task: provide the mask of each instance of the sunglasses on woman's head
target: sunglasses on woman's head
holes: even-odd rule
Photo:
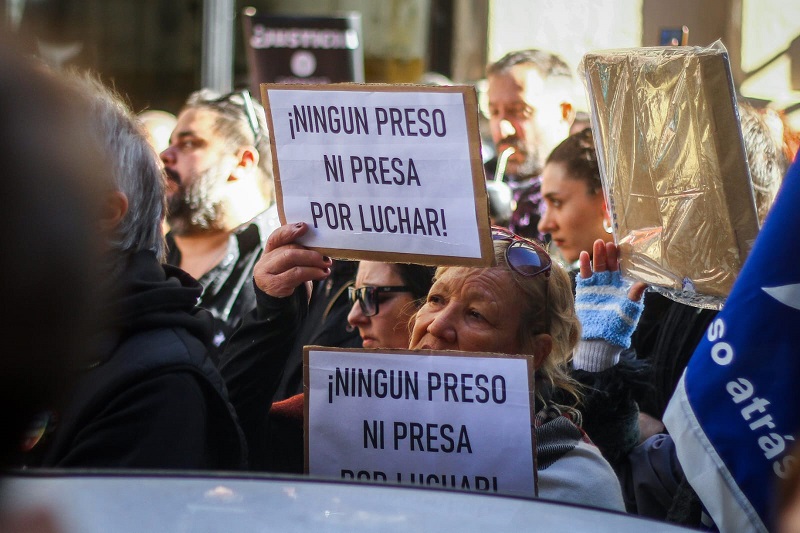
[[[499,226],[492,226],[492,240],[509,241],[510,243],[505,252],[506,261],[511,269],[521,275],[530,277],[544,273],[549,276],[552,264],[552,260],[543,246],[533,241],[517,235],[509,230]]]
[[[351,305],[358,301],[362,312],[364,316],[369,317],[377,315],[379,311],[379,295],[385,293],[411,292],[408,286],[365,286],[360,288],[348,287],[348,295]]]
[[[492,226],[492,241],[506,241],[510,242],[505,251],[506,262],[512,270],[525,277],[531,277],[543,274],[549,279],[552,264],[552,260],[544,247],[536,242],[520,236],[503,227],[497,226]],[[545,331],[549,333],[550,327],[549,296],[549,283],[546,283],[544,303],[545,315]]]

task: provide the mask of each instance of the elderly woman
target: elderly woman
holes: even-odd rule
[[[550,499],[619,510],[623,509],[622,495],[614,471],[580,429],[580,413],[574,409],[558,405],[552,400],[556,392],[577,404],[578,394],[575,384],[569,376],[567,364],[580,338],[580,324],[576,315],[570,278],[538,244],[495,227],[493,233],[497,266],[489,268],[445,267],[438,269],[435,282],[413,320],[409,345],[413,349],[445,349],[530,355],[536,369],[536,408],[535,428],[540,496]],[[304,282],[328,276],[330,261],[319,253],[296,244],[295,240],[307,231],[307,225],[301,224],[280,227],[270,238],[266,252],[254,270],[261,302],[286,305],[287,298],[305,298]],[[245,372],[226,372],[238,356],[234,355],[223,369],[235,405],[241,410],[242,391],[267,388],[270,382]],[[251,341],[241,329],[232,339],[225,355]],[[240,415],[246,431],[253,421],[250,417],[253,407],[251,403]],[[291,331],[291,324],[276,324]]]
[[[557,390],[561,398],[571,396],[575,404],[579,396],[576,384],[569,375],[568,363],[580,339],[580,326],[576,313],[569,276],[538,244],[498,228],[493,228],[496,268],[443,267],[438,269],[435,282],[414,320],[410,348],[417,349],[455,350],[529,355],[534,359],[536,403],[535,429],[540,497],[620,510],[624,508],[617,478],[608,463],[580,429],[581,415],[577,410],[556,404],[552,399]],[[587,255],[584,274],[591,276]],[[616,270],[616,261],[611,266]]]

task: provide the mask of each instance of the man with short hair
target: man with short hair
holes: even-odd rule
[[[488,88],[487,93],[489,122],[497,156],[486,164],[487,178],[491,180],[498,171],[513,189],[516,206],[509,227],[518,234],[530,237],[540,237],[537,228],[541,198],[539,177],[547,157],[554,147],[568,136],[575,113],[573,102],[574,80],[571,70],[560,56],[541,50],[530,49],[511,52],[487,67]]]
[[[102,271],[94,280],[110,297],[96,314],[92,357],[82,361],[81,375],[64,408],[50,419],[55,430],[45,432],[45,439],[33,451],[29,463],[52,467],[199,469],[234,469],[246,467],[246,446],[223,381],[208,355],[212,334],[211,315],[195,306],[202,289],[196,280],[176,267],[162,264],[165,248],[162,226],[165,210],[165,180],[158,157],[146,138],[144,130],[121,99],[92,75],[65,77],[73,99],[86,105],[80,130],[72,132],[109,159],[111,185],[96,191],[103,210],[95,224],[104,241]],[[47,335],[48,323],[42,323],[42,333]]]
[[[279,225],[276,210],[267,211],[273,201],[273,179],[268,137],[263,108],[253,101],[246,90],[222,96],[206,89],[191,94],[179,115],[176,126],[170,138],[170,146],[161,153],[169,183],[167,221],[171,231],[167,234],[168,252],[167,262],[184,270],[200,281],[204,289],[198,305],[212,312],[215,320],[214,345],[218,349],[236,328],[245,314],[255,307],[255,296],[251,281],[253,267],[261,253],[270,231]],[[215,359],[219,352],[215,349],[212,354]]]

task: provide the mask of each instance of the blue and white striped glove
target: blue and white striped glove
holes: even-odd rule
[[[631,284],[623,280],[619,271],[594,272],[589,278],[582,278],[578,273],[576,296],[576,312],[582,327],[582,340],[602,340],[624,349],[630,347],[632,335],[644,307],[642,301],[634,302],[628,299],[627,294]]]

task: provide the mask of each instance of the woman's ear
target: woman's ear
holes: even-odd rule
[[[100,222],[100,226],[103,231],[110,232],[117,228],[121,221],[127,213],[129,207],[129,203],[126,195],[120,191],[113,191],[108,193],[102,207],[102,212]]]
[[[551,335],[543,333],[536,336],[533,341],[533,353],[534,367],[537,371],[542,365],[550,354],[552,350],[553,341]]]

